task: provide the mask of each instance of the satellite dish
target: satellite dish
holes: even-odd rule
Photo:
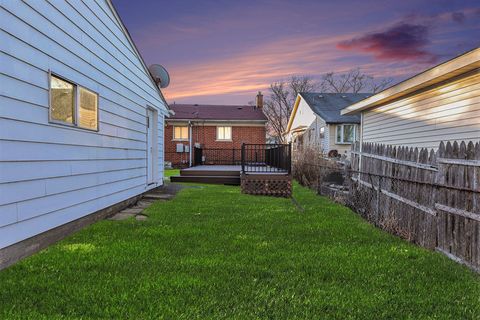
[[[162,66],[158,64],[154,64],[149,66],[149,71],[155,81],[155,82],[159,88],[167,88],[170,82],[170,77],[166,69]]]

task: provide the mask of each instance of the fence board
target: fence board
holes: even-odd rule
[[[390,232],[397,234],[413,242],[431,249],[436,249],[458,259],[475,268],[480,268],[480,143],[454,142],[441,142],[437,151],[416,148],[398,147],[368,143],[353,145],[351,163],[351,206],[367,219]]]

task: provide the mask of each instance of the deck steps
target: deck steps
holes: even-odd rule
[[[202,175],[189,175],[171,176],[170,179],[171,182],[181,182],[204,183],[219,184],[236,185],[240,185],[240,177],[237,172],[237,176],[229,175],[224,176],[220,175],[205,175],[203,172]]]
[[[194,170],[190,169],[188,170],[181,170],[180,173],[181,176],[224,176],[222,177],[228,176],[239,177],[241,173],[237,170]]]

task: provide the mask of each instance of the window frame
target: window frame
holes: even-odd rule
[[[173,137],[172,141],[189,141],[190,136],[190,132],[189,127],[188,125],[172,125],[173,129],[173,133],[172,137]],[[176,127],[183,128],[187,128],[187,137],[185,138],[176,138],[175,135],[175,128],[178,128]]]
[[[335,143],[338,144],[344,145],[353,144],[356,140],[357,136],[356,135],[356,129],[357,125],[355,124],[338,124],[340,125],[336,125],[335,132]],[[351,142],[345,142],[344,131],[344,127],[346,126],[352,126],[353,128],[353,141]],[[340,134],[341,141],[338,140],[338,131],[340,127],[341,136]]]
[[[100,104],[99,106],[99,93],[93,90],[88,87],[80,85],[77,83],[65,77],[53,72],[49,70],[48,77],[48,107],[49,123],[68,127],[73,128],[95,132],[99,132],[100,128],[99,113]],[[52,81],[52,76],[72,85],[74,89],[74,96],[73,115],[74,119],[72,123],[65,122],[58,120],[52,118],[52,89],[51,85]],[[79,125],[79,117],[80,93],[80,88],[84,89],[96,95],[96,129],[89,128],[85,127]]]
[[[233,140],[233,130],[232,126],[216,126],[216,141],[223,142],[232,142]],[[230,128],[230,138],[228,139],[220,139],[219,136],[219,128]],[[225,132],[224,130],[224,134],[225,136]]]

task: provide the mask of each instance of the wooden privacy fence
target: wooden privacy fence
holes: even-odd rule
[[[365,143],[361,145],[358,143],[353,146],[351,164],[351,206],[366,218],[384,229],[425,247],[438,250],[456,261],[461,262],[480,272],[480,194],[479,190],[480,176],[480,143],[462,142],[446,143],[442,142],[436,152],[432,150]]]

